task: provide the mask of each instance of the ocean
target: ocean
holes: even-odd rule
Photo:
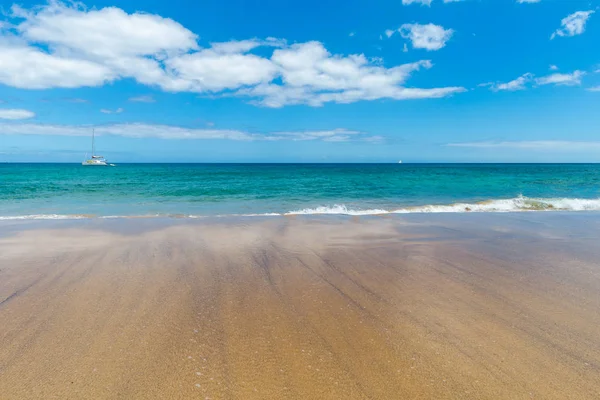
[[[563,211],[600,210],[600,164],[121,164],[114,167],[84,167],[79,164],[0,164],[0,219],[54,219],[130,217],[189,217],[247,215],[323,214],[372,215],[393,213]]]

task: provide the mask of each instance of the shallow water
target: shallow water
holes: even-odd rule
[[[125,164],[110,168],[95,168],[72,164],[0,164],[0,218],[75,218],[122,216],[173,216],[180,217],[226,215],[313,214],[336,214],[359,215],[394,213],[454,212],[495,212],[544,210],[600,210],[600,164],[336,164]]]

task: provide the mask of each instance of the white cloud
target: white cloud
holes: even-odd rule
[[[504,83],[498,82],[491,82],[481,84],[477,86],[489,86],[491,91],[516,91],[525,89],[527,84],[532,82],[538,85],[546,85],[553,84],[559,86],[573,86],[580,85],[583,77],[587,73],[583,71],[577,70],[571,73],[557,73],[534,79],[534,75],[530,73],[527,73],[509,82]]]
[[[521,4],[526,3],[537,3],[541,1],[542,0],[516,0],[518,4],[519,3]]]
[[[404,5],[419,4],[423,6],[431,6],[431,4],[433,0],[402,0],[402,4]],[[461,2],[466,0],[443,0],[443,3],[448,3]]]
[[[294,88],[276,85],[267,85],[265,86],[260,86],[250,89],[246,92],[242,91],[241,94],[263,97],[265,98],[256,102],[259,105],[276,108],[291,104],[306,104],[316,107],[328,102],[347,103],[351,103],[362,100],[373,100],[387,98],[398,100],[434,98],[440,98],[450,96],[456,93],[464,92],[466,89],[459,87],[453,87],[426,89],[395,87],[390,88],[382,93],[375,90],[368,90],[356,89],[339,92],[312,93],[309,89],[300,87]]]
[[[386,98],[399,100],[404,99],[434,97],[442,97],[463,91],[464,88],[456,87],[425,89],[409,89],[402,86],[412,73],[422,68],[429,69],[433,64],[427,60],[402,65],[388,69],[374,64],[363,55],[352,55],[345,57],[331,55],[320,42],[308,42],[276,50],[271,59],[280,71],[282,84],[266,83],[238,91],[237,95],[264,98],[257,103],[270,107],[280,107],[287,104],[308,104],[314,106],[320,106],[327,102],[349,103],[361,100],[372,100]]]
[[[600,92],[600,86],[594,86],[596,87],[591,87],[586,89],[587,91],[594,92]]]
[[[20,109],[0,109],[0,119],[15,120],[28,119],[34,117],[36,114],[28,110]]]
[[[339,90],[358,89],[362,88],[367,89],[374,86],[388,87],[405,81],[412,72],[422,68],[432,68],[431,61],[421,61],[388,69],[376,66],[372,66],[364,55],[351,55],[347,57],[333,56],[318,42],[310,42],[294,45],[289,48],[277,50],[273,53],[272,62],[280,68],[282,80],[288,85],[294,87],[312,87],[318,90]]]
[[[234,40],[227,42],[217,42],[211,43],[211,49],[216,52],[222,54],[226,54],[245,53],[262,46],[273,47],[283,47],[287,44],[285,40],[274,38],[268,38],[265,40],[261,40],[254,38],[256,39],[242,40]]]
[[[134,79],[139,83],[172,92],[191,92],[208,94],[212,96],[235,96],[247,98],[251,103],[272,107],[279,107],[289,104],[321,105],[327,102],[349,102],[380,99],[403,99],[447,96],[466,89],[459,87],[425,88],[407,88],[403,86],[412,72],[433,67],[428,60],[385,68],[382,62],[361,54],[335,55],[328,52],[320,41],[288,45],[285,40],[273,38],[240,40],[218,43],[202,49],[197,42],[198,36],[173,20],[156,15],[139,13],[129,14],[118,8],[87,9],[79,3],[66,3],[51,1],[48,5],[27,10],[14,5],[10,16],[15,22],[0,33],[0,83],[18,88],[35,89],[97,86],[123,79]],[[402,31],[411,38],[414,47],[435,50],[444,46],[453,32],[432,24],[422,25],[403,25]],[[252,53],[259,47],[263,47],[259,55]]]
[[[550,65],[549,68],[551,71],[555,71],[559,69],[556,65]]]
[[[403,5],[418,4],[429,6],[431,5],[432,0],[402,0],[402,3]]]
[[[132,77],[145,84],[168,85],[169,80],[158,62],[169,56],[198,48],[196,35],[174,21],[154,15],[137,13],[129,14],[115,7],[109,7],[98,10],[88,10],[76,2],[70,7],[58,1],[52,1],[45,6],[27,10],[13,5],[11,15],[22,22],[16,24],[15,30],[20,40],[0,40],[0,82],[17,87],[35,89],[63,87],[99,86],[122,77]],[[50,52],[46,52],[30,44],[49,46]]]
[[[489,86],[491,91],[514,91],[523,90],[526,88],[526,84],[532,81],[533,77],[533,74],[527,73],[511,81],[504,83],[497,82],[493,83],[485,83],[478,86]]]
[[[568,74],[557,73],[542,77],[535,80],[536,84],[541,85],[545,85],[549,84],[569,86],[580,85],[582,77],[586,74],[584,71],[577,70],[572,73]]]
[[[222,52],[215,48],[202,50],[191,54],[183,55],[166,60],[165,64],[171,69],[181,83],[177,86],[177,91],[216,92],[228,89],[234,89],[244,86],[252,86],[275,79],[278,73],[277,67],[269,59],[250,54]]]
[[[566,17],[561,20],[561,25],[562,27],[558,29],[551,35],[551,39],[553,39],[557,36],[564,36],[569,37],[581,34],[585,31],[585,25],[589,17],[596,11],[591,10],[587,11],[578,11]]]
[[[119,114],[123,112],[125,110],[122,108],[118,108],[115,110],[105,109],[101,109],[100,112],[106,114]]]
[[[107,67],[96,63],[81,59],[65,57],[46,53],[33,47],[17,46],[5,43],[0,39],[0,83],[13,87],[29,89],[44,89],[53,87],[66,88],[75,88],[85,86],[100,86],[113,80],[117,77],[114,71]]]
[[[547,140],[545,141],[486,141],[476,142],[450,143],[445,146],[451,147],[459,147],[485,149],[505,148],[531,150],[548,150],[569,151],[588,150],[591,148],[600,148],[600,142],[588,142]]]
[[[237,130],[215,129],[198,129],[167,125],[158,125],[138,123],[122,124],[103,125],[94,127],[96,135],[110,135],[133,138],[185,139],[196,140],[224,140],[247,141],[323,141],[339,142],[348,141],[362,141],[377,142],[383,138],[362,132],[338,128],[329,130],[277,132],[269,133],[250,133]],[[0,135],[38,135],[61,136],[90,136],[92,126],[38,124],[16,123],[0,123]]]
[[[70,7],[53,0],[47,6],[28,11],[13,6],[13,10],[17,17],[25,18],[17,28],[25,39],[35,42],[40,42],[104,58],[150,56],[163,57],[170,53],[197,49],[197,36],[175,21],[155,15],[138,13],[128,14],[116,7],[109,7],[98,10],[87,10],[77,3]]]
[[[332,129],[334,130],[310,131],[286,132],[279,132],[266,136],[267,140],[282,140],[305,141],[320,140],[324,141],[339,142],[348,141],[358,137],[362,140],[364,139],[364,133],[358,131],[354,131],[343,129]]]
[[[140,96],[129,98],[129,101],[132,102],[150,103],[154,103],[156,101],[155,100],[152,96],[148,95],[143,95],[141,96]]]
[[[452,36],[454,32],[452,29],[445,29],[441,26],[432,24],[424,24],[426,25],[416,24],[403,24],[398,30],[402,37],[411,40],[413,49],[414,48],[424,49],[428,51],[433,51],[438,50],[444,47],[446,43]],[[386,31],[386,35],[391,36],[387,34],[390,31]]]

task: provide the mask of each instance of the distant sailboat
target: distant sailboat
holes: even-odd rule
[[[90,159],[86,159],[82,164],[84,166],[114,166],[114,164],[108,164],[108,163],[104,157],[99,155],[95,155],[95,132],[93,129],[92,134],[92,155]]]
[[[399,159],[398,164],[402,164],[402,160],[400,160]]]

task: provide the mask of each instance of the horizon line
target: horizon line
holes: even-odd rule
[[[404,162],[400,163],[396,162],[264,162],[242,161],[206,162],[179,162],[175,161],[169,162],[161,162],[144,161],[140,162],[116,162],[115,165],[134,165],[138,164],[153,165],[178,164],[185,165],[279,165],[400,165],[455,164],[488,165],[496,164],[517,165],[579,165],[600,164],[598,161],[582,162],[511,162],[497,161],[493,162],[485,161],[471,161],[467,162],[455,161],[450,161]],[[57,162],[27,161],[0,161],[0,165],[5,164],[51,164],[74,165],[81,165],[81,162]]]

